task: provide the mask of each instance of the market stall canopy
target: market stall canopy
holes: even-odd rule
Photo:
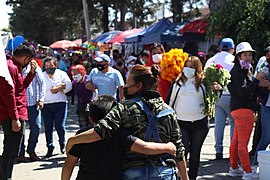
[[[78,39],[71,41],[78,45],[80,46],[82,43],[82,39]]]
[[[110,40],[108,43],[112,43],[111,44],[116,42],[123,43],[125,42],[125,37],[140,33],[142,30],[143,29],[137,29],[133,28],[135,29],[127,30],[125,31],[120,33]]]
[[[157,32],[159,32],[163,30],[165,26],[167,26],[171,24],[172,24],[171,21],[166,18],[164,18],[159,21],[153,24],[139,33],[132,36],[129,36],[125,38],[125,42],[128,43],[136,43],[141,42],[141,38],[144,37],[154,34]]]
[[[106,43],[112,39],[114,37],[122,31],[112,31],[104,33],[92,40],[92,42],[98,43],[96,42],[105,43]]]
[[[157,43],[161,43],[173,41],[182,41],[182,35],[177,32],[186,25],[185,24],[189,23],[187,22],[183,22],[181,23],[174,23],[168,24],[168,25],[164,27],[162,31],[159,31],[154,34],[148,36],[142,37],[142,44],[146,44]]]
[[[180,35],[181,34],[188,33],[195,33],[206,34],[206,31],[208,27],[208,21],[203,19],[199,19],[195,20],[186,24],[183,28],[179,30]]]
[[[66,49],[70,47],[74,47],[78,46],[77,44],[71,41],[67,40],[62,40],[58,41],[50,45],[49,47],[53,49]]]

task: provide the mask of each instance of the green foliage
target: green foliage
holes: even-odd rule
[[[246,41],[250,42],[255,49],[257,49],[259,56],[265,46],[269,43],[270,39],[269,14],[270,16],[270,4],[269,0],[239,0],[235,1],[231,0],[227,0],[224,5],[221,9],[217,11],[212,13],[210,17],[210,26],[208,30],[208,36],[213,36],[219,34],[222,36],[228,36],[233,38],[238,43],[242,41]]]

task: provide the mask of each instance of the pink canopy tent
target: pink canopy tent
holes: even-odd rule
[[[116,42],[123,43],[125,42],[125,37],[133,35],[138,33],[142,31],[142,29],[130,29],[132,30],[127,30],[123,32],[121,32],[110,40],[111,41],[107,42],[111,44]]]
[[[75,43],[75,44],[80,45],[82,44],[82,39],[78,39],[71,41]]]
[[[78,46],[77,44],[71,41],[65,40],[62,40],[58,41],[50,45],[49,47],[55,49],[66,49],[70,47],[74,47]]]

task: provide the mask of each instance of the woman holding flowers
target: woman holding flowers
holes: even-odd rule
[[[251,46],[248,42],[242,42],[236,46],[235,64],[231,71],[231,81],[228,85],[229,90],[231,94],[231,101],[230,105],[231,109],[231,113],[235,121],[234,133],[230,147],[230,165],[229,176],[242,176],[242,179],[257,179],[258,175],[256,171],[252,172],[248,152],[247,146],[249,141],[253,126],[254,120],[254,112],[257,108],[257,103],[256,101],[259,82],[263,80],[264,76],[263,72],[257,73],[256,78],[252,78],[252,74],[250,71],[251,66],[250,64],[255,52]],[[239,168],[238,163],[238,158],[239,158],[243,168],[244,172]]]
[[[182,139],[185,149],[185,155],[186,159],[189,152],[189,179],[196,179],[198,171],[200,160],[200,154],[203,143],[207,135],[209,130],[207,114],[206,116],[203,112],[206,106],[205,99],[205,87],[203,84],[203,79],[204,75],[203,72],[202,65],[199,58],[195,56],[190,56],[187,60],[184,65],[182,72],[177,78],[170,88],[172,88],[171,95],[169,92],[167,99],[169,104],[176,112],[177,117],[182,133]]]

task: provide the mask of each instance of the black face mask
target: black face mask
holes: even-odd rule
[[[55,73],[56,68],[46,68],[45,70],[47,74],[51,74],[51,75]]]
[[[118,67],[119,66],[122,66],[123,64],[123,62],[121,61],[119,62],[117,62]]]
[[[105,65],[97,64],[96,66],[99,71],[101,71],[105,69],[106,69],[106,65],[104,64]]]
[[[129,88],[136,85],[137,84],[127,87],[123,87],[123,94],[126,100],[127,99],[131,99],[135,97],[138,93],[136,93],[133,95],[129,95],[128,92],[128,88]]]

